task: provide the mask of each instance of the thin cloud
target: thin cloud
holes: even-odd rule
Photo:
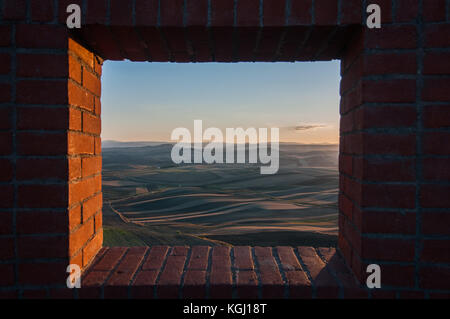
[[[320,124],[301,124],[303,125],[291,126],[282,128],[282,130],[293,131],[302,131],[311,130],[319,128],[323,128],[327,126],[328,125]]]
[[[298,131],[311,130],[309,129],[321,128],[325,127],[325,125],[315,124],[313,125],[299,125],[294,127],[295,130]]]

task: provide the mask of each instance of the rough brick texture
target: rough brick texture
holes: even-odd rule
[[[300,61],[341,60],[339,242],[338,248],[346,264],[360,281],[365,282],[367,264],[376,263],[382,266],[386,294],[372,292],[371,296],[430,297],[448,295],[450,288],[449,232],[450,122],[449,63],[450,1],[412,0],[365,1],[359,0],[221,1],[61,0],[2,0],[0,4],[0,202],[0,296],[57,298],[74,295],[64,290],[67,264],[76,263],[85,269],[97,255],[117,264],[126,261],[123,274],[114,278],[103,288],[112,268],[91,271],[88,282],[97,283],[83,294],[93,297],[111,296],[155,297],[159,296],[226,297],[237,295],[249,297],[296,296],[336,297],[353,288],[348,275],[325,250],[299,249],[256,249],[196,248],[186,254],[186,249],[144,250],[102,249],[101,204],[101,65],[104,60],[118,60],[174,62]],[[382,28],[370,30],[364,26],[366,11],[363,4],[379,3],[382,10]],[[69,31],[65,25],[67,4],[82,5],[82,29]],[[132,289],[115,288],[116,283],[128,282],[133,277]],[[171,265],[159,277],[159,260]],[[301,266],[309,268],[306,278],[298,265],[299,254],[303,256]],[[139,261],[144,265],[139,271],[133,268]],[[320,271],[325,265],[330,265],[330,272]],[[205,269],[206,257],[212,268]],[[341,281],[339,288],[332,279]]]

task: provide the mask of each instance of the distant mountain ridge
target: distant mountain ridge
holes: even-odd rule
[[[102,140],[102,148],[123,148],[136,147],[157,146],[167,144],[175,144],[175,142],[152,141],[132,141],[130,142],[124,141],[108,140],[104,140],[103,142]],[[280,144],[285,145],[289,145],[322,146],[334,146],[338,144],[330,143],[307,144],[300,143],[280,142]],[[209,143],[205,143],[203,144],[207,144]]]

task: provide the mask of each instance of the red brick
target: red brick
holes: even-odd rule
[[[101,131],[101,121],[100,117],[95,117],[88,113],[84,112],[83,113],[83,132],[98,135],[100,135]]]
[[[275,259],[272,255],[272,247],[255,247],[255,253],[256,259],[258,263],[260,276],[261,280],[262,290],[262,298],[283,298],[284,294],[284,283],[277,265]]]
[[[357,0],[346,0],[341,3],[341,18],[340,23],[343,24],[357,24],[361,23],[362,19],[362,6],[361,1]]]
[[[450,24],[426,24],[424,28],[424,32],[425,44],[426,47],[443,48],[448,48],[450,45],[450,41],[449,37],[442,37],[442,34],[450,34]]]
[[[283,271],[291,271],[302,270],[302,268],[294,253],[293,249],[290,247],[277,247],[277,251],[281,264]]]
[[[82,45],[74,40],[70,38],[68,42],[68,46],[69,52],[73,53],[78,58],[91,69],[94,69],[94,55],[90,50],[86,48]]]
[[[148,270],[155,270],[159,271],[162,266],[169,248],[170,247],[164,246],[153,246],[150,251],[149,255],[147,256],[146,260],[143,265],[142,268],[143,271]]]
[[[374,154],[379,155],[383,154],[388,155],[400,155],[407,156],[414,155],[416,151],[416,138],[414,134],[401,134],[397,135],[391,134],[383,134],[385,133],[375,134],[368,133],[363,135],[363,145],[365,154]]]
[[[82,159],[82,177],[85,177],[100,173],[101,173],[102,165],[102,158],[100,157],[87,157]]]
[[[84,223],[88,220],[94,215],[101,210],[102,206],[102,194],[100,193],[89,199],[85,202],[83,203],[83,207],[82,222]]]
[[[423,110],[423,123],[425,127],[430,128],[439,128],[450,127],[450,103],[449,105],[429,106],[425,106]]]
[[[416,213],[405,213],[394,211],[369,211],[363,211],[361,217],[362,223],[361,228],[361,232],[365,233],[394,234],[400,234],[415,235],[416,231]],[[390,223],[386,223],[387,220]]]
[[[110,277],[106,283],[104,293],[106,298],[127,298],[128,294],[128,286],[131,282],[133,276],[137,270],[146,252],[147,248],[143,247],[131,247],[127,252],[127,253]]]
[[[14,239],[12,238],[0,238],[0,247],[2,247],[2,249],[0,251],[0,256],[1,260],[6,260],[11,259],[15,257]]]
[[[158,0],[136,0],[136,26],[157,26],[158,4]]]
[[[359,158],[354,160],[354,177],[368,181],[383,181],[387,182],[404,181],[415,181],[415,162],[414,160],[371,158],[365,159]]]
[[[12,180],[13,174],[13,166],[11,161],[7,159],[0,159],[0,168],[1,166],[0,175],[0,182],[7,182]]]
[[[423,4],[423,15],[424,21],[430,22],[433,21],[433,22],[440,21],[445,21],[446,19],[446,0],[435,0],[431,1],[425,1]]]
[[[361,206],[366,207],[373,207],[396,208],[415,208],[415,186],[411,185],[403,185],[381,184],[363,184],[361,194],[362,192]]]
[[[19,132],[17,135],[17,151],[19,155],[63,155],[67,154],[67,134],[63,133],[38,133]]]
[[[70,132],[68,134],[68,155],[90,154],[90,155],[94,154],[94,138],[95,137],[87,135]]]
[[[446,208],[450,207],[450,199],[448,195],[450,191],[450,186],[429,184],[425,184],[421,186],[420,201],[422,207],[433,208]]]
[[[375,107],[363,106],[355,112],[353,121],[356,129],[380,128],[385,127],[391,127],[395,128],[402,127],[416,127],[417,114],[415,106],[404,106],[400,107],[392,106],[377,106]]]
[[[91,196],[101,191],[101,175],[97,175],[97,176],[85,179],[81,181],[75,182],[69,184],[69,205],[75,204],[86,199]]]
[[[450,137],[450,133],[446,132],[425,132],[423,139],[423,151],[425,154],[442,155],[450,155],[450,145],[448,142]]]
[[[9,107],[0,107],[0,130],[7,130],[11,128],[11,116],[10,118],[11,112],[11,108]]]
[[[419,284],[420,288],[425,289],[434,289],[447,290],[450,285],[450,268],[446,267],[432,266],[421,266],[419,272]]]
[[[63,130],[68,128],[68,108],[55,108],[33,107],[19,107],[17,113],[17,128],[20,130]]]
[[[225,246],[214,246],[212,252],[212,257],[210,279],[210,298],[231,298],[232,294],[232,280],[231,267],[230,252],[230,248]]]
[[[216,0],[211,2],[211,25],[214,26],[226,26],[224,27],[230,26],[234,24],[234,1],[230,0]]]
[[[365,259],[379,260],[386,261],[396,261],[405,262],[414,260],[415,252],[415,244],[414,240],[403,239],[381,238],[362,238],[362,248],[361,257]]]
[[[209,247],[207,246],[193,246],[192,249],[190,258],[189,263],[187,269],[192,270],[206,270],[208,265],[209,253]]]
[[[67,82],[63,80],[22,80],[17,83],[17,102],[25,104],[66,104],[68,99],[67,98]]]
[[[337,25],[338,9],[338,0],[315,0],[315,25]]]
[[[289,297],[293,299],[304,298],[312,298],[312,287],[310,282],[306,274],[302,271],[290,271],[286,273],[286,278],[289,288]]]
[[[8,84],[4,83],[0,83],[0,103],[6,102],[10,102],[11,100],[11,86]]]
[[[68,77],[68,59],[66,55],[62,54],[25,54],[18,54],[17,59],[17,76],[22,77],[42,77],[49,78]]]
[[[3,53],[1,54],[0,55],[0,75],[4,75],[9,74],[11,68],[10,67],[11,59],[9,54]]]
[[[252,270],[241,270],[236,273],[236,287],[238,298],[243,299],[258,299],[258,279],[256,273]]]
[[[94,140],[95,144],[94,149],[94,154],[97,155],[101,155],[101,138],[99,137],[95,137]]]
[[[180,286],[184,265],[186,260],[186,256],[174,255],[169,255],[166,262],[165,266],[162,272],[157,285],[157,292],[158,298],[178,298],[178,290]]]
[[[422,214],[422,233],[426,235],[450,235],[450,228],[448,227],[450,220],[450,212],[432,212],[430,211]]]
[[[415,74],[417,68],[416,53],[398,53],[394,54],[388,53],[373,53],[375,54],[364,55],[364,74],[368,75],[385,74]]]
[[[183,290],[183,298],[205,299],[206,295],[206,271],[202,270],[187,270],[184,277]]]
[[[69,78],[74,80],[75,81],[79,84],[83,83],[82,82],[82,68],[80,63],[76,58],[71,55],[68,55],[68,72]]]
[[[102,24],[106,24],[107,22],[107,13],[108,3],[107,5],[108,0],[88,0],[87,4],[86,13],[86,24],[96,24],[94,23]],[[136,6],[137,8],[141,8],[141,6]],[[136,14],[140,11],[136,10]]]
[[[132,17],[132,0],[110,0],[110,21],[111,25],[131,26],[133,22]]]
[[[69,181],[70,181],[81,178],[81,158],[73,157],[68,159],[68,169]]]
[[[254,265],[251,254],[251,248],[248,246],[234,246],[233,248],[234,260],[234,265],[236,269],[243,270],[252,270],[254,269]]]
[[[382,49],[411,49],[417,47],[417,31],[415,26],[405,25],[386,25],[379,29],[366,30],[366,37],[367,35],[366,44],[367,49],[373,48]]]
[[[110,247],[105,253],[96,264],[93,265],[92,270],[95,271],[103,271],[108,272],[112,271],[117,264],[121,259],[125,253],[126,253],[127,249],[126,247]]]
[[[19,207],[40,208],[50,208],[63,207],[67,206],[67,185],[53,185],[49,184],[41,185],[27,185],[20,185],[18,189],[18,203]]]
[[[161,2],[160,3],[160,17],[162,26],[183,26],[183,0],[166,0]]]
[[[11,26],[9,25],[3,25],[1,26],[0,27],[0,46],[4,46],[6,47],[10,46],[11,42]]]
[[[89,240],[94,234],[94,223],[93,218],[86,223],[82,224],[77,230],[71,233],[69,237],[69,241],[68,250],[69,256],[74,256]]]
[[[402,103],[415,102],[416,98],[416,81],[407,79],[395,79],[391,80],[363,80],[362,85],[363,93],[363,97],[364,101],[369,102],[379,102],[377,103],[386,102],[391,102]]]
[[[413,288],[415,285],[415,267],[410,265],[386,264],[382,264],[384,265],[380,265],[382,276],[381,281],[382,288],[385,284],[387,286],[404,287]]]
[[[54,17],[54,9],[53,4],[55,3],[51,0],[32,0],[31,3],[31,17],[33,21],[38,21],[45,22],[52,21]]]
[[[58,49],[63,49],[67,48],[68,38],[68,30],[66,26],[53,25],[25,24],[17,24],[16,39],[16,44],[18,48],[35,48]]]
[[[423,100],[428,101],[450,101],[450,92],[448,89],[450,86],[450,79],[444,78],[437,78],[433,79],[425,79],[424,84],[422,95]]]
[[[67,212],[38,211],[19,211],[17,214],[17,227],[16,225],[18,234],[41,234],[62,233],[66,233],[68,230],[68,219]]]
[[[66,273],[67,263],[65,262],[34,262],[30,263],[20,263],[18,266],[18,279],[20,284],[25,285],[45,285],[56,284],[65,285],[66,279],[68,274]]]
[[[139,271],[136,276],[131,289],[131,297],[134,299],[154,299],[154,288],[157,276],[159,272],[154,270],[148,270],[146,271]]]
[[[25,0],[5,0],[3,3],[3,18],[6,20],[24,20],[26,17],[26,13],[27,5]]]
[[[297,247],[301,259],[306,266],[312,278],[313,283],[316,287],[317,295],[318,298],[337,298],[339,291],[338,284],[329,272],[325,269],[325,265],[312,247]]]
[[[29,236],[25,237],[18,237],[18,254],[19,258],[63,258],[67,257],[68,240],[67,236]]]
[[[450,73],[450,53],[446,52],[426,52],[424,59],[424,67],[423,74],[432,74],[441,75],[439,74],[445,75]]]
[[[96,212],[98,213],[94,216],[95,230],[96,234],[98,232],[102,232],[103,234],[103,227],[102,229],[103,223],[103,215],[101,211],[100,212]]]
[[[0,264],[0,275],[1,273],[0,280],[0,285],[3,287],[12,286],[14,283],[14,264]],[[0,294],[0,300],[9,297],[2,294]]]
[[[68,221],[68,226],[69,232],[71,232],[78,227],[81,223],[82,218],[82,214],[81,205],[78,205],[74,207],[70,209],[69,208]]]
[[[187,1],[187,6],[186,11],[187,15],[186,20],[186,25],[191,26],[206,26],[208,21],[208,0],[197,0],[195,1]]]
[[[79,107],[87,110],[93,112],[94,110],[94,95],[85,90],[71,82],[68,82],[68,102],[70,105]]]
[[[399,22],[408,22],[412,21],[416,19],[418,15],[419,4],[419,0],[397,0],[396,21]]]
[[[8,235],[12,234],[12,220],[13,222],[12,216],[13,218],[12,213],[8,212],[0,211],[0,235]]]
[[[446,181],[450,180],[450,162],[448,159],[440,158],[426,158],[422,160],[423,173],[423,177],[427,180],[437,180]]]
[[[263,2],[263,18],[264,16],[263,22],[264,26],[277,26],[277,27],[285,25],[286,1],[284,0],[267,0]]]
[[[246,1],[238,1],[237,4],[236,13],[237,17],[236,18],[238,26],[246,26],[244,27],[250,26],[254,27],[260,25],[260,0],[248,0]]]
[[[291,8],[289,17],[288,21],[290,26],[295,25],[306,25],[310,24],[312,20],[311,13],[312,4],[312,0],[291,0]]]
[[[425,239],[427,240],[422,240],[421,245],[422,243],[421,258],[420,256],[421,261],[425,262],[446,263],[450,263],[450,240],[432,239]]]
[[[16,171],[17,176],[17,180],[53,179],[66,180],[68,175],[68,164],[66,159],[51,159],[29,158],[18,158],[17,161],[17,167]]]

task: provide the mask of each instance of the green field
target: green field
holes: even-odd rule
[[[280,169],[276,175],[260,175],[259,164],[173,164],[170,158],[171,144],[150,145],[152,146],[103,148],[103,188],[104,198],[103,217],[105,246],[136,246],[162,244],[173,245],[258,245],[263,246],[290,245],[335,246],[337,239],[337,208],[338,180],[337,161],[338,147],[334,145],[312,145],[280,144]]]

